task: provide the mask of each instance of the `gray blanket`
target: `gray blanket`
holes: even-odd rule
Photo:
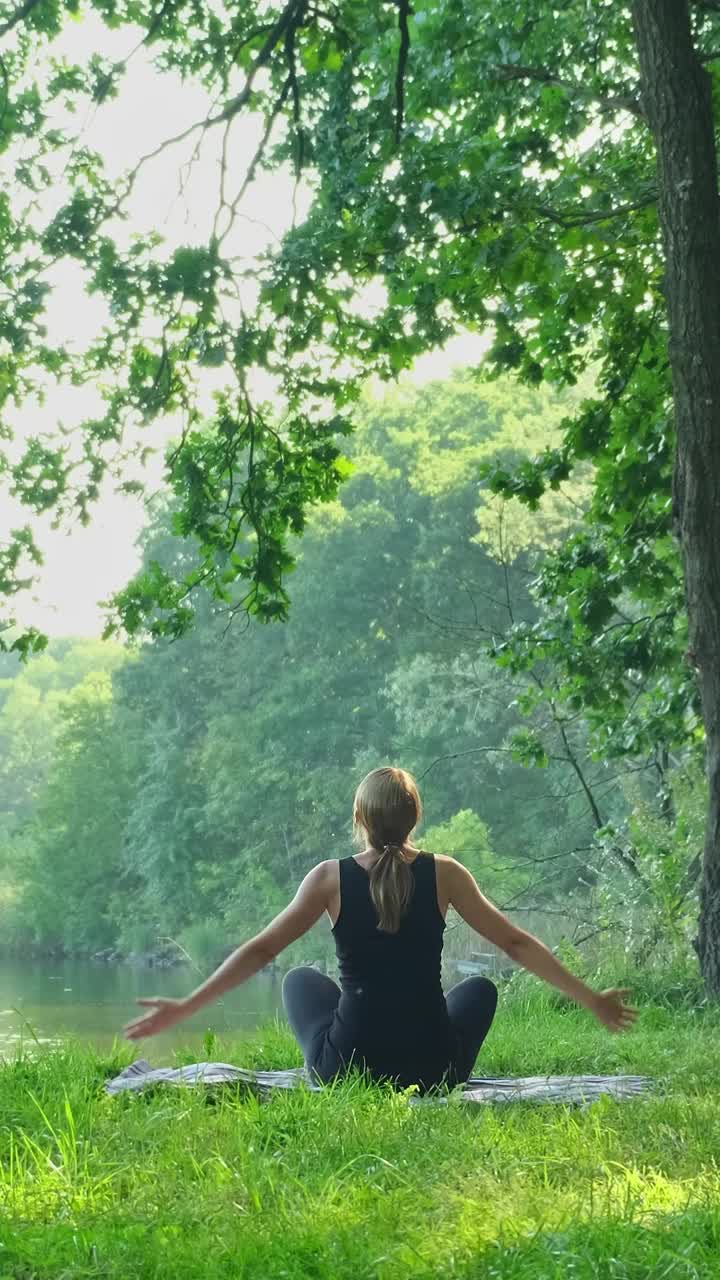
[[[632,1075],[604,1076],[578,1076],[497,1077],[471,1078],[463,1088],[455,1091],[452,1098],[472,1103],[544,1102],[587,1105],[602,1096],[608,1096],[618,1101],[641,1096],[651,1088],[652,1081],[645,1077]],[[149,1062],[142,1059],[135,1062],[106,1084],[107,1093],[136,1092],[157,1085],[194,1086],[242,1085],[255,1094],[266,1096],[272,1091],[302,1088],[319,1091],[319,1086],[311,1082],[303,1068],[280,1071],[253,1071],[222,1063],[203,1062],[179,1068],[153,1068]],[[441,1102],[446,1098],[432,1097],[413,1101]]]

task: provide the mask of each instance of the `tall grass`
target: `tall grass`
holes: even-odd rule
[[[693,1280],[720,1275],[720,1110],[717,1012],[652,1003],[644,1009],[636,1032],[612,1038],[581,1012],[526,986],[506,998],[479,1065],[487,1074],[628,1071],[651,1074],[659,1083],[651,1098],[618,1104],[605,1099],[586,1109],[513,1105],[506,1108],[410,1107],[407,1096],[352,1080],[315,1094],[282,1092],[265,1104],[239,1090],[169,1092],[108,1098],[103,1082],[133,1055],[125,1045],[106,1059],[81,1046],[21,1057],[0,1068],[0,1280],[192,1280],[355,1280],[448,1277],[452,1280]],[[289,1065],[299,1057],[286,1028],[278,1023],[249,1040],[208,1044],[214,1057],[256,1066]]]

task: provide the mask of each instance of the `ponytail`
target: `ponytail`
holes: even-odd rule
[[[387,933],[397,933],[410,901],[414,886],[414,877],[406,860],[401,845],[386,843],[378,859],[369,870],[370,894],[378,916],[378,929]]]
[[[387,933],[397,933],[410,901],[414,886],[414,876],[405,856],[409,838],[422,817],[422,807],[416,783],[410,774],[399,768],[384,767],[373,771],[365,777],[356,791],[353,812],[355,833],[358,840],[366,838],[379,856],[369,871],[370,894],[378,917],[378,929]]]

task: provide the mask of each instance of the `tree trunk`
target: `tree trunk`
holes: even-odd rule
[[[659,209],[666,261],[665,290],[668,310],[677,440],[674,486],[674,515],[683,555],[689,630],[689,657],[698,671],[707,745],[709,796],[697,947],[702,973],[710,993],[720,996],[720,207],[710,80],[694,49],[688,0],[631,0],[640,65],[643,107],[656,140],[659,176]]]

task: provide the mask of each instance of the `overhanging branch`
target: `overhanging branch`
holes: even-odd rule
[[[167,139],[152,151],[142,156],[130,175],[130,186],[144,165],[172,146],[181,143],[199,131],[203,134],[218,125],[231,121],[250,101],[258,73],[267,65],[280,43],[285,41],[289,32],[295,32],[303,21],[306,10],[306,0],[290,0],[267,36],[249,72],[242,90],[225,104],[221,110],[195,123],[180,133]]]
[[[536,212],[550,221],[566,229],[608,221],[635,212],[641,211],[657,202],[657,192],[653,190],[640,199],[605,210],[590,210],[573,212],[556,210],[550,207],[542,205],[536,206]]]
[[[633,95],[622,92],[608,94],[599,94],[590,88],[558,75],[549,69],[513,64],[500,64],[490,70],[501,81],[528,80],[560,88],[583,99],[593,101],[605,112],[623,110],[643,120],[644,114],[639,99]]]
[[[40,2],[40,0],[25,0],[0,26],[0,37],[6,35],[24,20]]]
[[[295,170],[297,180],[301,175],[304,159],[304,137],[301,118],[301,96],[297,73],[296,50],[295,40],[297,31],[305,16],[306,6],[305,0],[300,0],[296,14],[291,22],[287,26],[284,38],[284,51],[288,74],[286,83],[291,93],[296,145]]]
[[[400,40],[396,76],[396,107],[395,140],[397,145],[400,141],[404,122],[405,108],[405,79],[410,48],[409,19],[411,12],[410,0],[398,0],[398,22],[400,33]]]

